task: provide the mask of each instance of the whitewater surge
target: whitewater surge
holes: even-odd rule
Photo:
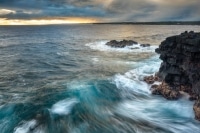
[[[97,133],[101,132],[110,133],[117,133],[121,132],[128,133],[186,133],[193,132],[197,133],[200,131],[199,122],[195,121],[192,107],[193,102],[189,101],[186,97],[182,97],[180,100],[174,101],[169,101],[160,96],[152,96],[150,92],[150,86],[142,80],[144,76],[155,74],[159,68],[160,61],[157,55],[142,61],[135,64],[133,69],[123,74],[117,74],[110,79],[104,80],[89,80],[74,81],[71,83],[67,84],[68,88],[67,94],[69,98],[56,102],[52,107],[45,111],[45,117],[43,112],[40,117],[46,120],[41,122],[41,119],[36,118],[28,121],[23,121],[19,126],[14,129],[14,133],[51,133],[58,131],[61,133],[65,132],[78,133]]]
[[[178,25],[174,26],[138,25],[48,25],[44,26],[15,26],[1,27],[0,62],[0,133],[199,133],[200,129],[199,122],[195,120],[192,108],[193,104],[188,98],[184,96],[180,99],[176,101],[169,101],[160,96],[151,95],[150,86],[142,81],[143,77],[153,74],[158,71],[161,62],[154,51],[157,46],[143,47],[139,45],[128,46],[123,48],[113,48],[105,45],[108,40],[114,39],[119,40],[128,39],[126,40],[134,39],[142,43],[159,44],[164,38],[181,32],[187,30],[198,30],[199,26],[188,26]]]
[[[133,125],[136,133],[161,133],[159,132],[168,133],[183,133],[194,132],[196,133],[200,131],[200,127],[197,125],[200,123],[194,120],[194,113],[192,109],[193,103],[187,99],[189,98],[183,96],[180,100],[174,101],[169,101],[160,96],[152,96],[150,92],[150,86],[143,81],[143,77],[146,76],[155,74],[158,70],[161,62],[158,57],[159,56],[155,56],[151,58],[138,63],[135,69],[131,70],[124,74],[118,74],[114,76],[112,80],[116,85],[119,90],[120,88],[120,95],[125,99],[119,103],[115,108],[115,113],[119,115],[127,118],[133,121],[137,121],[135,125]]]
[[[153,75],[158,71],[160,64],[161,63],[159,59],[158,60],[158,56],[154,56],[154,57],[145,60],[134,65],[135,69],[129,71],[122,75],[123,74],[117,74],[113,77],[113,81],[119,89],[121,89],[120,88],[124,90],[133,91],[132,93],[135,94],[142,94],[148,96],[149,96],[150,92],[150,90],[149,85],[144,82],[143,81],[144,76]],[[125,93],[128,94],[130,93]]]

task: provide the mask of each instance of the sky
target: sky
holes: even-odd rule
[[[8,25],[39,24],[52,24],[75,23],[79,23],[112,22],[148,22],[171,21],[200,21],[200,0],[0,0],[0,25]]]

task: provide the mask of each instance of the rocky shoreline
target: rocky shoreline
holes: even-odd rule
[[[189,94],[190,96],[189,100],[195,100],[195,105],[194,103],[193,109],[195,114],[195,118],[200,121],[200,65],[200,33],[196,33],[192,31],[188,32],[187,31],[179,35],[173,36],[166,38],[156,50],[155,49],[156,53],[160,54],[160,58],[162,61],[159,71],[154,75],[146,77],[144,77],[144,81],[151,85],[151,88],[152,94],[159,95],[161,95],[167,99],[171,100],[175,100],[180,98],[181,96],[181,92],[184,92]],[[161,82],[161,84],[155,84],[156,80],[157,81]]]
[[[195,101],[193,108],[195,114],[195,118],[200,121],[200,33],[196,33],[192,31],[188,32],[186,31],[179,35],[171,36],[166,38],[155,51],[156,53],[160,54],[160,58],[162,61],[159,71],[154,75],[144,77],[145,82],[151,85],[151,91],[153,95],[161,95],[165,98],[169,100],[176,100],[181,97],[183,93],[187,93],[189,96],[189,100]],[[124,40],[120,41],[112,40],[104,44],[114,48],[123,48],[129,46],[138,45],[138,42],[131,40]],[[149,47],[151,44],[140,44],[140,47]]]

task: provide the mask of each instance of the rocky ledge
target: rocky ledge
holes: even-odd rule
[[[152,84],[152,85],[151,88],[153,94],[158,94],[163,96],[168,99],[175,100],[173,99],[178,99],[180,96],[180,92],[185,92],[189,94],[190,96],[189,100],[196,100],[193,109],[195,113],[195,118],[200,121],[200,98],[199,100],[200,94],[200,33],[196,33],[192,31],[188,32],[187,31],[179,35],[173,36],[166,38],[156,50],[156,53],[160,54],[160,58],[163,62],[161,64],[159,71],[156,75],[143,78],[148,83]],[[158,79],[163,82],[159,85],[157,85],[153,84],[154,82],[158,80]]]
[[[123,48],[127,46],[137,45],[138,43],[138,42],[131,40],[124,40],[120,41],[112,40],[108,42],[107,41],[106,45],[112,47],[119,48]],[[141,47],[148,47],[151,45],[149,44],[140,44]]]

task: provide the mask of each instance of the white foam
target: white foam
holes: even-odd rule
[[[189,119],[193,120],[194,116],[192,108],[192,102],[185,99],[183,99],[176,101],[169,101],[164,99],[160,99],[155,98],[151,99],[141,100],[134,99],[136,100],[126,100],[120,103],[116,106],[115,111],[116,113],[126,117],[129,118],[140,121],[147,121],[154,125],[156,125],[165,128],[167,127],[170,131],[178,133],[182,133],[182,131],[186,131],[184,133],[188,132],[193,130],[198,131],[200,128],[195,127],[191,122],[192,121],[188,121]],[[171,123],[175,123],[176,124],[171,124]]]
[[[61,115],[65,115],[69,114],[73,106],[77,103],[78,103],[78,100],[74,98],[70,98],[72,99],[65,99],[58,102],[54,104],[50,110],[52,113]]]
[[[143,81],[144,76],[155,74],[159,69],[161,62],[157,56],[152,57],[152,58],[139,62],[134,66],[135,68],[129,71],[124,74],[117,74],[113,77],[113,81],[121,92],[120,93],[124,96],[125,95],[126,97],[131,95],[133,96],[130,97],[135,99],[129,99],[125,98],[122,102],[118,104],[114,110],[116,113],[129,118],[140,121],[145,121],[149,122],[154,125],[165,128],[171,132],[182,133],[182,131],[186,131],[183,133],[192,132],[198,132],[200,129],[195,126],[191,122],[194,118],[194,114],[192,109],[193,103],[184,97],[179,100],[175,101],[171,101],[167,100],[162,97],[158,97],[150,95],[150,90],[149,92],[150,86]],[[159,82],[154,83],[159,85]],[[136,94],[137,96],[132,95],[133,94]],[[170,124],[174,122],[176,124]]]
[[[116,85],[118,89],[125,91],[131,91],[137,94],[145,95],[149,95],[150,94],[149,85],[144,82],[143,81],[144,76],[145,76],[153,74],[158,71],[160,65],[160,61],[158,57],[159,56],[155,56],[151,58],[143,61],[136,64],[134,69],[129,71],[122,75],[123,74],[117,74],[113,77],[113,81]]]
[[[194,117],[193,111],[192,108],[193,105],[192,104],[193,102],[186,100],[188,99],[183,99],[175,101],[170,101],[168,100],[155,98],[153,97],[152,99],[140,100],[134,99],[136,100],[126,100],[118,104],[118,106],[116,106],[116,111],[121,114],[125,115],[125,116],[134,118],[141,117],[138,119],[145,119],[151,121],[158,121],[153,119],[156,117],[166,117],[167,114],[161,114],[165,112],[176,114],[177,117],[184,117],[193,119]],[[174,119],[172,118],[171,118],[172,120]],[[146,104],[147,103],[149,104]]]
[[[99,62],[99,59],[96,57],[95,57],[91,59],[93,60],[91,61],[95,62]]]
[[[146,84],[143,82],[141,82],[135,79],[132,79],[124,75],[119,74],[115,75],[115,76],[113,80],[115,83],[118,89],[119,89],[123,92],[125,93],[123,94],[129,94],[129,92],[134,92],[134,94],[142,94],[146,95],[150,93],[149,89],[146,88],[148,88],[147,84]]]
[[[56,54],[60,56],[64,56],[69,55],[69,52],[57,52]]]
[[[22,125],[19,126],[14,129],[14,133],[30,133],[30,130],[33,129],[35,130],[31,132],[34,133],[46,133],[41,129],[43,128],[38,128],[34,129],[35,126],[36,128],[37,122],[37,121],[33,119],[33,120],[28,121],[24,121]]]
[[[131,46],[127,46],[123,48],[115,48],[105,45],[108,41],[97,41],[99,42],[94,42],[86,44],[84,45],[87,46],[94,50],[109,52],[134,52],[138,53],[147,52],[154,52],[155,50],[156,47],[157,49],[157,46],[143,47],[139,45],[141,44],[135,44]]]
[[[147,60],[143,62],[138,63],[136,66],[136,68],[125,73],[125,77],[126,76],[130,78],[133,78],[138,80],[142,80],[144,76],[152,75],[153,74],[159,70],[160,62],[160,61],[155,59],[155,58],[150,59],[152,60]]]

